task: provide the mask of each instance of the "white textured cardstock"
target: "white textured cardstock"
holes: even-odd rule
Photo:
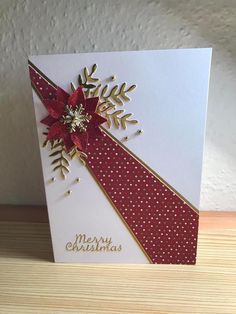
[[[127,148],[142,160],[196,207],[199,207],[203,151],[211,57],[211,48],[202,49],[181,49],[149,51],[113,52],[32,56],[28,59],[57,85],[70,93],[70,82],[77,82],[78,73],[82,73],[84,67],[90,67],[94,64],[98,65],[96,76],[103,79],[102,83],[106,85],[106,80],[114,74],[117,78],[115,82],[108,82],[111,87],[115,84],[136,84],[137,88],[131,95],[131,100],[126,106],[127,111],[133,113],[139,124],[129,126],[128,130],[119,130],[113,127],[108,131],[120,142],[124,136],[129,136],[131,139],[123,143]],[[40,122],[48,113],[37,95],[33,90],[33,96],[45,187],[55,261],[60,262],[95,262],[118,263],[149,263],[147,258],[134,239],[125,225],[88,171],[76,160],[72,160],[67,180],[61,180],[52,173],[51,161],[48,156],[50,152],[41,146],[44,140],[45,126]],[[72,252],[65,249],[66,243],[73,240],[76,234],[85,234],[90,237],[110,237],[116,247],[122,246],[122,250],[111,253]],[[141,136],[133,136],[140,129],[144,130]],[[65,196],[66,190],[72,190],[71,196]],[[80,177],[80,184],[73,183],[77,177]],[[50,182],[53,176],[57,179],[54,183]]]

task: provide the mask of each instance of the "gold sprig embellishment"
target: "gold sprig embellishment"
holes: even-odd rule
[[[69,162],[67,158],[67,153],[66,153],[63,141],[58,139],[59,140],[50,140],[52,141],[47,140],[43,143],[43,147],[45,147],[49,144],[52,151],[52,153],[48,156],[50,157],[54,157],[53,161],[50,164],[54,166],[53,171],[59,171],[60,174],[63,179],[67,178],[66,177],[66,175],[69,171]],[[42,134],[47,135],[47,131]]]
[[[53,152],[48,156],[54,158],[51,163],[53,167],[53,171],[59,171],[60,176],[61,175],[62,179],[65,179],[67,174],[70,172],[69,167],[69,161],[68,156],[72,159],[76,157],[81,161],[83,165],[85,165],[87,156],[84,152],[79,151],[76,147],[71,150],[70,153],[66,153],[65,146],[63,140],[54,140],[48,141],[50,140],[45,140],[43,144],[43,148],[50,144],[50,148]],[[47,131],[42,134],[47,135]]]
[[[110,129],[112,125],[117,128],[126,129],[128,124],[136,124],[139,122],[131,117],[134,115],[131,113],[126,113],[124,109],[118,109],[119,106],[124,106],[125,103],[130,101],[131,99],[128,94],[133,91],[134,91],[137,86],[135,85],[127,86],[127,84],[123,83],[119,86],[120,85],[115,85],[109,88],[109,84],[103,85],[97,77],[94,76],[98,68],[96,64],[92,64],[91,71],[86,67],[83,69],[83,73],[78,76],[78,84],[85,88],[85,93],[87,97],[99,97],[99,103],[97,107],[97,113],[103,116],[107,119],[106,126]],[[115,75],[111,75],[109,79],[113,82],[117,79]],[[72,82],[71,85],[73,91],[76,88]]]
[[[70,154],[71,159],[75,158],[76,157],[80,160],[83,165],[87,165],[86,164],[87,155],[84,152],[80,151],[75,147],[74,147],[69,154]]]

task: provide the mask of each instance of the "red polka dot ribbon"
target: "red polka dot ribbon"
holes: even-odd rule
[[[93,139],[89,141],[87,151],[87,167],[90,172],[125,224],[151,263],[174,264],[194,264],[196,260],[198,225],[198,212],[172,188],[105,130],[103,129],[102,136]],[[55,84],[45,77],[40,71],[30,64],[29,69],[32,86],[40,97],[44,99],[48,98],[55,99]]]

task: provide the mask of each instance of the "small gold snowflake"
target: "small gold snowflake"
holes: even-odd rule
[[[71,133],[75,132],[77,128],[82,132],[85,132],[88,124],[91,119],[91,117],[88,113],[84,113],[84,109],[82,105],[83,104],[79,104],[74,107],[67,105],[65,107],[65,111],[64,109],[65,115],[61,116],[60,120],[63,124],[67,124],[69,132]]]

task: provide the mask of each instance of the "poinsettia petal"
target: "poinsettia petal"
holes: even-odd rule
[[[93,139],[100,135],[101,132],[100,131],[99,125],[107,121],[106,119],[95,113],[93,115],[92,113],[92,118],[89,123],[87,127],[87,131],[89,136],[89,138],[93,138]]]
[[[90,121],[88,126],[91,127],[98,126],[107,121],[108,120],[103,117],[95,113],[91,115],[93,116],[92,117]]]
[[[68,100],[68,104],[73,107],[74,107],[79,104],[80,104],[84,105],[85,103],[85,99],[83,91],[81,87],[79,87],[69,96]]]
[[[41,120],[40,122],[48,126],[50,126],[56,122],[57,120],[56,119],[49,115],[48,116]]]
[[[50,128],[47,137],[48,140],[57,139],[62,139],[67,136],[68,131],[65,125],[64,125],[58,121],[57,120]]]
[[[65,145],[66,151],[68,152],[72,151],[71,150],[75,145],[71,139],[71,136],[68,132],[65,136],[65,133],[63,139]]]
[[[97,138],[101,136],[102,134],[102,133],[101,129],[97,126],[94,127],[90,130],[88,132],[89,137],[89,141],[92,140],[92,141]]]
[[[95,112],[98,102],[99,98],[97,97],[92,97],[94,98],[90,98],[86,99],[85,104],[85,110],[88,112]]]
[[[62,89],[59,87],[57,87],[57,100],[65,104],[67,104],[68,99],[70,95]]]
[[[44,99],[43,102],[50,115],[54,118],[57,119],[63,114],[64,108],[65,107],[64,103],[59,101],[55,100]]]
[[[77,146],[79,150],[84,151],[86,151],[88,139],[88,135],[87,132],[80,132],[78,131],[71,134],[71,139],[76,146]]]

